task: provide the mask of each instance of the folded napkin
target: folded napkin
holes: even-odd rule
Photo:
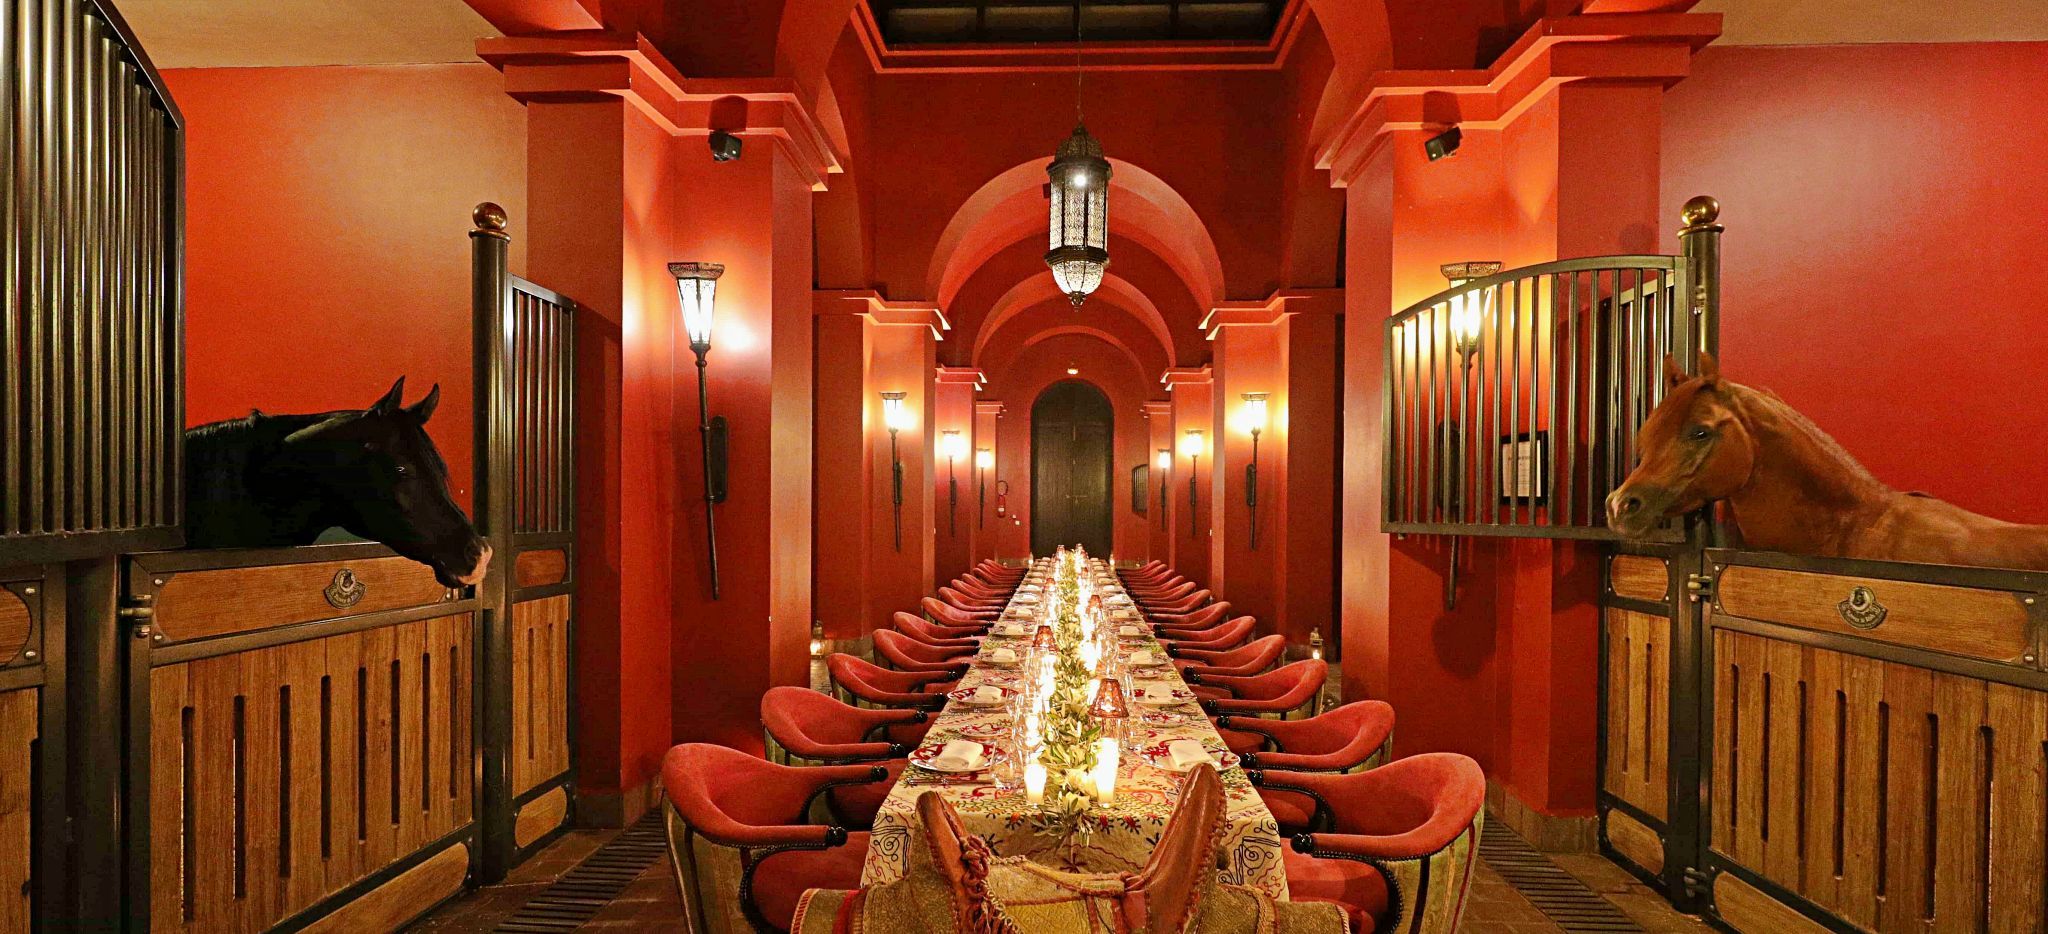
[[[966,740],[953,740],[946,743],[938,755],[931,760],[931,764],[942,769],[961,770],[979,767],[984,757],[984,747],[979,743]],[[1199,744],[1194,744],[1197,748],[1197,753],[1201,752]]]
[[[993,705],[1003,702],[1003,693],[1000,688],[988,685],[981,685],[976,688],[972,695],[972,702],[978,705]]]
[[[1124,637],[1134,637],[1141,634],[1140,628],[1134,625],[1121,625],[1118,629],[1118,635]]]
[[[1142,701],[1155,704],[1170,703],[1173,697],[1173,687],[1165,682],[1140,682],[1133,685],[1132,694]]]
[[[999,664],[1011,664],[1015,662],[1017,657],[1015,652],[1008,648],[998,648],[989,654],[989,661]]]
[[[1138,649],[1131,652],[1128,658],[1129,664],[1135,667],[1147,667],[1154,664],[1153,653],[1148,649]]]
[[[1172,741],[1168,746],[1167,751],[1174,769],[1188,769],[1194,764],[1206,761],[1214,762],[1213,758],[1199,741],[1186,739]]]

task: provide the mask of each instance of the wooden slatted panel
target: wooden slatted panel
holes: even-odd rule
[[[512,615],[513,661],[513,711],[512,790],[516,796],[565,771],[569,766],[568,727],[568,651],[570,596],[558,596],[515,604]]]
[[[1716,630],[1711,845],[1718,852],[1863,929],[1886,932],[2040,931],[2048,924],[2048,694],[1734,631]]]
[[[1617,608],[1607,608],[1606,613],[1607,667],[1607,728],[1605,790],[1660,819],[1665,819],[1668,793],[1669,621],[1663,618]]]
[[[33,627],[33,618],[27,604],[18,596],[11,591],[0,589],[0,665],[12,662],[26,646]]]
[[[1653,602],[1663,601],[1668,594],[1668,566],[1662,558],[1637,555],[1616,555],[1611,558],[1609,575],[1610,589],[1618,595]]]
[[[462,827],[471,817],[470,657],[473,650],[470,617],[450,616],[160,667],[152,672],[152,930],[258,932]]]
[[[32,688],[0,693],[0,934],[23,934],[30,930],[31,827],[34,798],[32,749],[39,728],[39,691]]]
[[[369,559],[285,564],[183,572],[170,576],[156,596],[156,623],[167,639],[173,642],[429,605],[449,599],[450,589],[438,582],[431,567],[404,557],[389,556]],[[357,589],[353,604],[340,591],[331,599],[326,591],[349,578]]]

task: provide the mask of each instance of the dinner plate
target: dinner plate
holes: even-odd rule
[[[996,686],[1002,693],[1001,699],[988,703],[982,703],[974,700],[976,690],[971,688],[963,688],[954,690],[946,695],[949,699],[966,706],[975,707],[998,707],[1003,705],[1016,693],[1014,689],[1008,687]]]
[[[1197,700],[1197,695],[1184,688],[1172,688],[1170,697],[1157,697],[1151,693],[1137,694],[1134,687],[1133,694],[1138,703],[1148,706],[1161,707],[1187,703]]]
[[[1142,713],[1139,718],[1142,724],[1157,726],[1173,726],[1185,724],[1192,721],[1192,716],[1185,714],[1160,710]]]
[[[954,774],[969,774],[986,770],[1005,761],[1008,753],[998,748],[989,748],[984,743],[984,754],[979,764],[971,768],[944,768],[934,762],[943,750],[942,746],[921,746],[909,754],[909,761],[920,768],[935,772]]]
[[[1149,764],[1166,771],[1183,772],[1192,767],[1193,763],[1185,767],[1175,767],[1168,747],[1170,742],[1160,742],[1143,748],[1141,755]],[[1227,750],[1219,750],[1205,745],[1205,751],[1209,752],[1216,767],[1221,771],[1236,767],[1242,762],[1238,755]]]

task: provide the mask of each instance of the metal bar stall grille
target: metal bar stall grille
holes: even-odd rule
[[[84,558],[179,544],[182,408],[177,388],[182,356],[182,296],[178,274],[182,234],[182,120],[119,18],[96,0],[38,0],[8,5],[0,20],[0,122],[9,131],[0,148],[0,563]]]
[[[1566,260],[1517,269],[1459,284],[1393,315],[1387,322],[1384,395],[1392,411],[1383,430],[1386,462],[1384,528],[1388,532],[1612,540],[1605,523],[1604,499],[1634,464],[1633,432],[1663,397],[1662,359],[1671,352],[1689,369],[1698,348],[1688,336],[1691,265],[1684,255],[1623,255]]]

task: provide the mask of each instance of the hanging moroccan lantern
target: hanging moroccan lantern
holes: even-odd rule
[[[1107,198],[1111,169],[1099,142],[1088,134],[1084,126],[1077,126],[1073,134],[1060,145],[1047,169],[1050,180],[1049,250],[1044,257],[1058,285],[1077,309],[1100,285],[1110,258],[1107,248]]]

